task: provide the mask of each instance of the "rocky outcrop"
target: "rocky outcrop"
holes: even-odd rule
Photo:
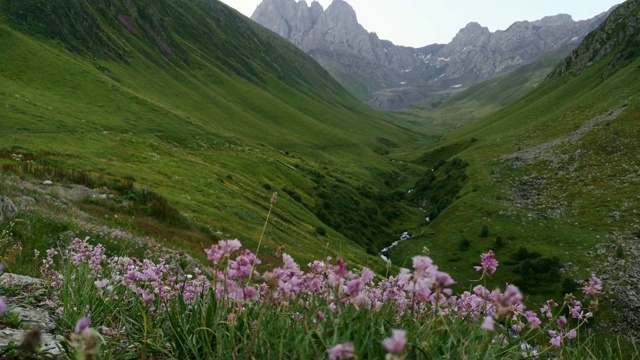
[[[4,221],[9,221],[15,218],[18,213],[18,209],[15,204],[11,200],[11,199],[5,196],[0,196],[0,224]]]
[[[365,100],[373,107],[386,108],[405,107],[436,92],[447,91],[456,91],[480,81],[514,70],[520,66],[530,63],[548,51],[570,44],[576,45],[605,19],[605,13],[587,21],[573,21],[570,15],[562,14],[548,17],[532,22],[525,21],[517,22],[504,31],[491,32],[477,23],[471,23],[459,31],[451,43],[445,45],[435,44],[420,48],[397,46],[389,41],[379,39],[375,33],[370,33],[358,23],[356,13],[346,1],[336,0],[325,10],[315,1],[309,6],[306,1],[286,0],[263,0],[254,13],[252,19],[282,36],[312,56],[322,65],[344,86],[360,99]],[[421,91],[398,89],[417,89]],[[406,98],[401,94],[410,94]]]
[[[607,19],[601,24],[597,30],[590,33],[578,47],[562,62],[551,72],[548,78],[558,78],[564,75],[575,76],[583,72],[593,64],[604,58],[616,49],[618,49],[609,62],[605,73],[612,73],[637,58],[640,45],[640,13],[638,9],[640,5],[640,0],[631,0],[625,2],[615,9]]]
[[[45,284],[42,280],[16,274],[4,273],[0,276],[0,289],[5,290],[10,288],[18,291],[13,291],[14,295],[7,297],[8,308],[7,312],[16,316],[15,326],[0,326],[0,347],[6,347],[13,343],[24,349],[26,339],[31,338],[35,335],[40,338],[38,344],[31,344],[37,346],[39,356],[57,356],[62,353],[61,336],[55,334],[55,323],[45,306],[28,305],[33,299],[42,298]]]

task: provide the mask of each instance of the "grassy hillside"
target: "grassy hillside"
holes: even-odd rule
[[[534,90],[512,104],[481,120],[446,134],[427,151],[415,155],[419,164],[435,166],[441,161],[457,158],[468,164],[463,174],[455,177],[462,186],[449,206],[428,226],[421,224],[410,231],[420,235],[395,247],[390,257],[396,262],[409,262],[409,255],[427,247],[435,260],[451,263],[454,278],[473,279],[475,275],[464,266],[477,260],[480,253],[492,248],[508,270],[490,281],[496,285],[512,282],[528,293],[543,296],[560,296],[592,272],[605,274],[610,284],[609,304],[625,319],[624,330],[637,335],[637,322],[624,311],[637,305],[634,297],[626,293],[634,288],[638,275],[632,259],[637,255],[640,204],[637,195],[640,190],[638,143],[640,108],[640,60],[635,58],[613,73],[610,65],[619,55],[618,51],[630,51],[622,44],[580,74],[546,80]],[[638,17],[632,3],[619,18]],[[616,31],[628,31],[619,25]]]
[[[0,53],[0,141],[5,172],[18,171],[41,180],[77,182],[95,187],[108,186],[116,196],[114,202],[80,201],[77,205],[95,215],[117,215],[129,217],[137,231],[162,239],[183,250],[198,254],[216,238],[239,237],[249,248],[256,247],[273,192],[280,192],[267,230],[264,250],[271,255],[280,244],[302,260],[338,253],[361,264],[384,265],[371,255],[398,236],[393,225],[417,212],[409,207],[393,203],[392,192],[399,171],[383,157],[399,145],[424,141],[421,135],[394,125],[353,98],[309,57],[218,1],[100,1],[64,0],[27,2],[2,0],[0,4],[0,45],[7,50]],[[167,201],[149,198],[147,190]],[[356,219],[364,208],[368,216]],[[184,228],[175,230],[176,222]]]

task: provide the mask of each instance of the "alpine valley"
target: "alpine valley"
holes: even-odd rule
[[[506,30],[493,33],[475,22],[468,25],[447,45],[434,44],[418,49],[396,46],[363,29],[347,2],[336,0],[326,9],[293,0],[264,0],[250,19],[216,0],[0,0],[0,258],[11,272],[40,277],[41,266],[33,254],[54,247],[65,249],[74,237],[104,245],[111,254],[142,257],[165,256],[167,267],[177,274],[195,266],[208,270],[206,249],[223,239],[239,239],[244,247],[260,254],[260,272],[280,265],[283,250],[303,266],[316,259],[341,258],[355,268],[369,267],[381,278],[411,267],[413,257],[426,253],[457,282],[452,287],[456,292],[471,291],[480,276],[472,267],[491,249],[501,263],[498,272],[481,280],[488,289],[517,284],[531,309],[550,298],[562,305],[565,293],[578,293],[593,273],[605,283],[596,320],[587,329],[596,345],[636,354],[633,342],[640,338],[640,269],[635,261],[640,255],[640,0],[629,0],[593,19],[575,22],[569,15],[553,15],[534,22],[517,22]],[[143,328],[134,358],[163,358],[164,352],[146,345],[163,343],[147,327],[147,317],[127,328]],[[333,342],[350,340],[338,334],[329,341],[314,327],[318,316],[305,339],[318,345],[322,357]],[[250,324],[234,313],[214,324]],[[257,341],[251,328],[238,329]],[[368,315],[351,320],[355,323],[369,321]],[[293,350],[281,358],[299,358]],[[279,335],[296,335],[286,327]],[[264,289],[275,286],[265,277]]]

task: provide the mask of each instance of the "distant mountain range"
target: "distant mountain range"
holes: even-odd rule
[[[533,61],[548,51],[570,44],[577,46],[585,36],[603,22],[608,13],[603,13],[589,20],[574,21],[570,15],[563,14],[547,17],[533,22],[525,21],[516,22],[504,31],[491,32],[485,27],[473,22],[462,28],[449,44],[434,44],[419,48],[398,46],[369,32],[358,23],[356,13],[348,3],[342,0],[334,0],[326,10],[315,0],[309,7],[305,1],[287,0],[264,0],[253,13],[252,19],[287,39],[314,58],[354,95],[375,108],[392,109],[403,108],[441,92],[456,91],[500,74],[507,73]]]

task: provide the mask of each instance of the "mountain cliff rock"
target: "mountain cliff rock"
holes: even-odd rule
[[[356,13],[348,3],[342,0],[335,0],[325,9],[316,1],[308,5],[306,1],[286,0],[263,0],[252,15],[252,19],[285,38],[313,57],[355,96],[376,108],[394,109],[402,108],[442,91],[455,91],[473,84],[516,69],[520,66],[530,63],[546,52],[568,44],[578,45],[583,38],[606,18],[606,13],[584,21],[574,21],[570,15],[563,14],[547,17],[533,22],[523,21],[514,23],[507,30],[492,32],[477,23],[470,23],[458,32],[449,44],[434,44],[420,48],[398,46],[367,31],[358,22]]]
[[[604,74],[612,73],[627,65],[637,57],[640,47],[640,0],[626,1],[615,9],[596,31],[590,33],[574,51],[549,74],[548,78],[558,78],[564,75],[575,76],[583,72],[592,65],[611,54],[611,58]]]

